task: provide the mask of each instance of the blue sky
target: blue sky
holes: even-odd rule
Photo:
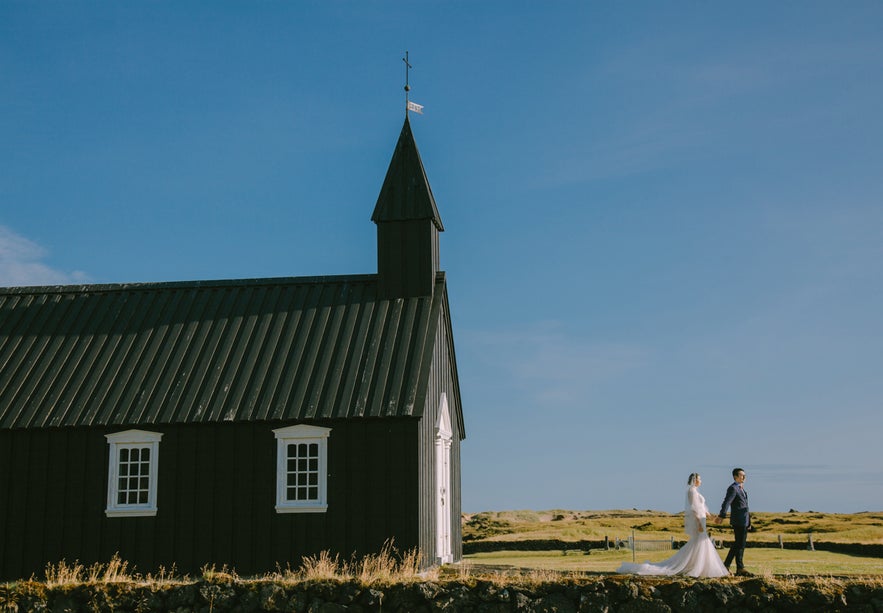
[[[0,2],[0,285],[103,283],[364,273],[376,272],[375,228],[369,220],[403,120],[404,51],[410,51],[412,99],[426,107],[411,123],[446,230],[441,237],[442,267],[447,271],[467,433],[463,449],[463,510],[626,508],[680,510],[688,473],[700,471],[711,507],[719,502],[734,464],[746,468],[753,509],[847,512],[883,509],[883,317],[883,5],[877,2],[677,3],[637,2],[75,2]]]

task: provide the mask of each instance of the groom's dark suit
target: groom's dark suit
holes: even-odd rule
[[[725,519],[727,515],[727,509],[730,508],[730,523],[734,532],[734,542],[724,562],[725,566],[729,567],[735,557],[737,571],[744,569],[743,556],[747,538],[747,533],[751,525],[748,504],[748,495],[740,483],[734,482],[728,488],[719,515],[721,519]]]

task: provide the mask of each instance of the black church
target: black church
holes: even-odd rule
[[[244,576],[299,565],[302,557],[326,551],[343,556],[378,552],[389,538],[399,550],[420,549],[425,566],[461,559],[460,445],[465,436],[445,274],[439,266],[439,232],[444,230],[407,116],[371,219],[377,226],[378,274],[209,281],[0,288],[0,580],[26,578],[59,561],[106,562],[116,553],[142,573],[173,566],[181,573],[196,573],[205,565],[228,565]]]

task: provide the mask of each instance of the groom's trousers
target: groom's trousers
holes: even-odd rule
[[[734,558],[736,563],[736,569],[739,570],[744,568],[743,558],[744,550],[746,546],[748,526],[739,526],[733,525],[734,541],[725,559],[724,564],[728,569]]]

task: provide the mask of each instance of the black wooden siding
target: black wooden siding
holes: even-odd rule
[[[431,220],[410,220],[398,222],[388,222],[378,226],[378,250],[379,294],[384,297],[410,297],[431,295],[439,266],[439,233]]]
[[[106,517],[108,445],[104,435],[119,430],[89,427],[0,430],[0,524],[1,580],[9,580],[42,574],[46,564],[60,561],[105,562],[116,552],[144,573],[174,566],[181,573],[197,573],[204,564],[227,565],[246,575],[299,566],[302,557],[326,550],[342,554],[376,552],[391,537],[400,550],[420,547],[418,484],[418,418],[389,418],[313,422],[332,429],[328,445],[328,510],[324,513],[275,513],[276,441],[272,430],[291,424],[278,422],[165,425],[148,429],[164,434],[159,451],[158,512],[155,517]]]

